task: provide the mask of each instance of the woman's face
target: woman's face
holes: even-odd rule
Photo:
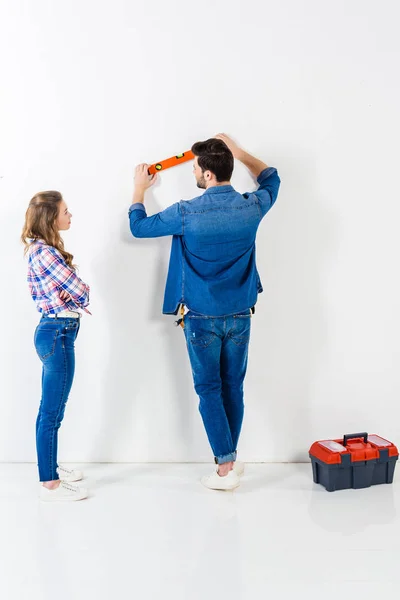
[[[69,229],[71,225],[71,221],[72,215],[68,210],[68,208],[64,200],[62,200],[59,207],[59,211],[57,219],[57,227],[59,231],[64,231]]]

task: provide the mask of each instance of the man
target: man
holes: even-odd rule
[[[188,351],[192,369],[195,389],[200,399],[199,408],[218,469],[209,476],[202,478],[202,484],[211,489],[228,490],[238,487],[244,466],[236,462],[237,448],[244,413],[243,386],[247,365],[251,315],[262,287],[256,266],[255,240],[259,224],[276,200],[280,184],[277,171],[243,150],[223,133],[214,138],[194,144],[194,173],[198,187],[205,190],[204,194],[189,201],[182,201],[151,217],[147,217],[144,205],[145,191],[154,184],[157,177],[149,178],[147,163],[136,167],[133,202],[129,212],[131,232],[135,237],[144,238],[172,235],[173,239],[163,309],[163,314],[177,314],[180,307]],[[231,186],[230,181],[234,166],[234,158],[241,161],[258,181],[258,191],[241,195]],[[190,311],[184,316],[184,306]]]

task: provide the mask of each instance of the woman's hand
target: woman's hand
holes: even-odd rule
[[[70,294],[64,290],[61,290],[59,295],[61,300],[65,301],[63,302],[68,302],[73,300]]]

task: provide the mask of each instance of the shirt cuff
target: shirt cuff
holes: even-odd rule
[[[277,169],[273,167],[268,167],[262,171],[259,175],[257,179],[257,182],[260,184],[266,179],[272,175],[273,174],[277,172]]]
[[[132,204],[129,209],[129,215],[130,215],[132,211],[137,210],[143,210],[145,213],[146,211],[144,204],[140,203],[134,203],[136,204]]]

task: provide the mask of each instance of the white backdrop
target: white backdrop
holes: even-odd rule
[[[28,292],[19,236],[29,198],[42,189],[60,189],[74,216],[72,230],[65,234],[66,247],[75,254],[82,278],[91,285],[92,317],[84,318],[77,344],[77,373],[60,439],[61,459],[71,461],[204,461],[212,458],[198,412],[182,331],[160,312],[171,239],[134,240],[129,233],[127,214],[131,199],[134,164],[156,161],[188,149],[193,142],[225,130],[246,148],[279,170],[282,181],[279,199],[258,232],[258,264],[265,291],[260,298],[254,320],[246,392],[246,414],[240,451],[241,459],[257,461],[303,460],[312,441],[360,430],[374,431],[400,443],[399,306],[399,113],[400,108],[398,12],[396,0],[377,3],[368,0],[308,1],[228,0],[128,2],[87,0],[60,2],[0,0],[0,185],[2,234],[0,238],[1,299],[0,390],[0,461],[35,461],[34,425],[40,394],[40,364],[33,347],[33,334],[38,318]],[[160,184],[148,195],[149,214],[197,194],[190,163],[162,173]],[[253,190],[254,182],[239,164],[232,182],[239,191]]]

